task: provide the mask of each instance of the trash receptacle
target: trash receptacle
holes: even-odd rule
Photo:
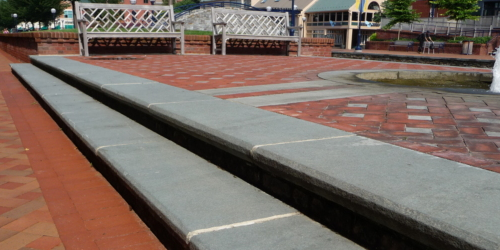
[[[462,49],[462,54],[467,55],[472,55],[473,49],[473,41],[469,40],[465,40],[461,43],[463,44]]]

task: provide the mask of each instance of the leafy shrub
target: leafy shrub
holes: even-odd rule
[[[491,40],[491,37],[488,36],[484,37],[475,37],[475,38],[459,36],[454,39],[451,39],[446,42],[451,43],[460,43],[464,41],[464,40],[469,41],[473,41],[474,43],[481,44],[485,44]]]
[[[370,40],[368,41],[376,41],[377,39],[377,33],[373,33],[373,35],[372,33],[368,39]]]

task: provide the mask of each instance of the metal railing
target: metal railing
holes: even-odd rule
[[[429,31],[434,34],[443,34],[451,36],[462,36],[473,37],[492,36],[500,33],[500,19],[497,15],[496,17],[482,17],[478,20],[454,21],[450,21],[446,18],[435,18],[431,19],[427,18],[420,18],[421,22],[417,22],[410,24],[401,24],[393,26],[390,30],[402,30],[416,32],[420,32]],[[381,26],[385,25],[391,20],[387,18],[382,18],[381,22]]]
[[[253,7],[254,6],[239,3],[235,2],[209,2],[205,3],[191,4],[174,7],[174,11],[176,20],[180,17],[187,14],[191,13],[193,11],[201,9],[209,9],[213,7],[216,8],[229,8],[242,9],[249,10],[262,11],[266,11],[266,9]]]
[[[216,8],[228,8],[241,9],[259,11],[268,11],[264,8],[259,8],[249,5],[236,2],[226,2],[220,1],[222,2],[207,2],[195,4],[191,4],[174,7],[174,11],[176,20],[180,17],[187,14],[191,13],[193,11],[201,9],[209,9],[213,7]],[[289,8],[273,8],[270,12],[287,12],[291,13],[293,9]],[[297,9],[294,11],[296,15],[301,12],[301,9]]]

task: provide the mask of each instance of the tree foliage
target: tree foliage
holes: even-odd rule
[[[13,25],[13,21],[11,15],[12,13],[16,13],[18,16],[18,22],[32,22],[30,23],[41,22],[46,24],[53,19],[51,11],[53,7],[56,11],[56,17],[62,14],[67,5],[59,0],[7,0],[0,2],[0,25],[5,25],[4,22],[7,22],[7,27],[12,27],[12,25],[8,25],[9,21]]]
[[[480,17],[474,15],[479,8],[478,4],[478,0],[435,0],[429,2],[437,5],[439,9],[445,9],[446,11],[444,15],[448,17],[449,20],[463,21],[467,19],[476,20]]]
[[[11,18],[11,14],[17,12],[5,1],[0,1],[0,27],[1,29],[6,28],[10,28],[14,26],[14,21],[12,17]]]
[[[173,4],[175,8],[176,7],[186,5],[195,4],[200,3],[200,0],[182,0],[184,1],[177,2]],[[168,5],[168,0],[164,0],[164,4],[167,5]]]
[[[383,27],[383,29],[389,29],[393,26],[399,23],[406,23],[410,24],[414,22],[419,22],[420,13],[416,13],[416,10],[410,9],[411,5],[416,0],[388,0],[382,3],[383,15],[387,17],[391,18],[390,22]]]

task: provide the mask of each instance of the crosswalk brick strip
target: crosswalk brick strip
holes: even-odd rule
[[[11,73],[9,63],[18,62],[0,50],[0,250],[59,249],[166,249],[138,217],[121,197],[99,173],[92,168],[90,164],[31,95]]]

